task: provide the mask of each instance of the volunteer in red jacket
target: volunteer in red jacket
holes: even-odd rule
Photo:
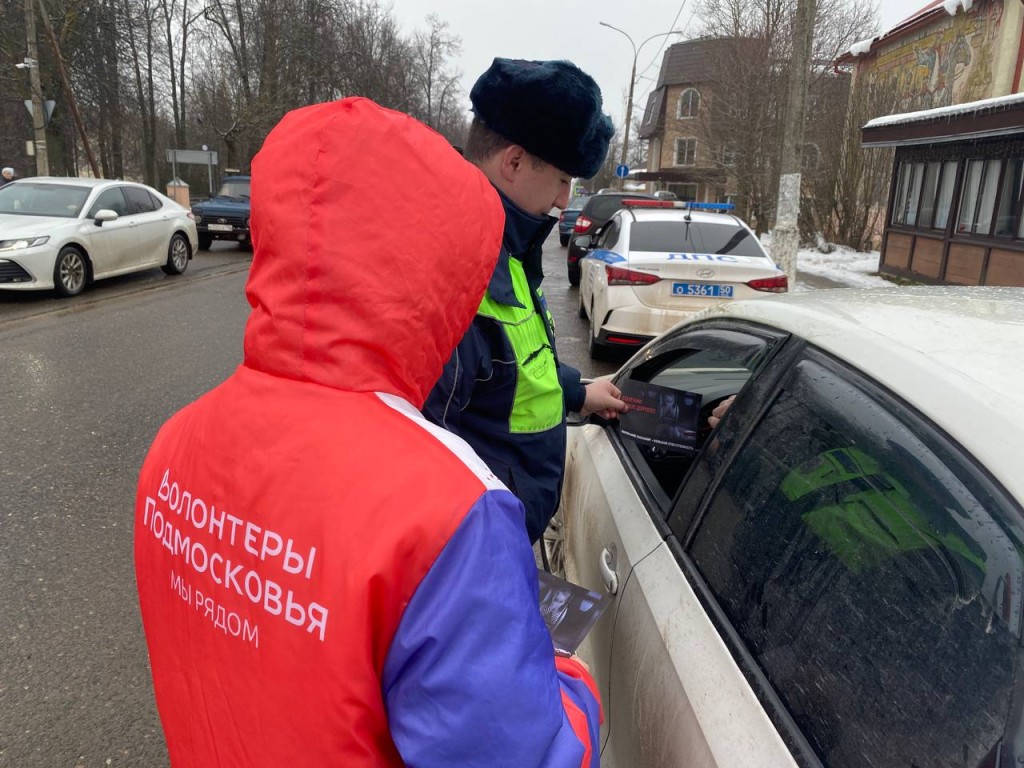
[[[500,248],[504,213],[497,194],[480,171],[462,159],[442,137],[409,117],[358,98],[293,111],[272,131],[253,163],[252,226],[255,252],[246,291],[252,310],[245,332],[244,362],[228,380],[172,417],[160,430],[141,470],[135,515],[135,559],[141,606],[159,709],[173,768],[228,766],[596,766],[599,711],[593,680],[576,659],[557,658],[539,612],[536,566],[524,529],[524,509],[462,440],[425,421],[418,410],[480,304]]]

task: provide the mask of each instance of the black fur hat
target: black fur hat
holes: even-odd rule
[[[569,61],[536,61],[495,58],[491,66],[474,84],[470,96],[475,115],[488,128],[521,146],[532,154],[575,177],[590,178],[598,172],[605,158],[614,129],[610,117],[602,112],[601,91],[593,79]]]

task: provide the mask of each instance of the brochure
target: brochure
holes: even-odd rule
[[[702,397],[699,393],[683,391],[645,382],[628,380],[621,386],[622,398],[630,407],[630,411],[619,415],[620,433],[636,441],[677,451],[693,452],[696,448]]]
[[[584,638],[610,603],[611,599],[609,595],[588,590],[583,587],[561,579],[543,570],[538,570],[540,610],[552,637],[556,650],[567,653],[574,653]]]

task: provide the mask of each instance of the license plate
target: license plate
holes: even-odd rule
[[[730,285],[710,284],[701,283],[697,284],[693,283],[673,283],[672,288],[672,295],[677,296],[692,296],[726,298],[733,298],[734,294],[734,287]]]
[[[229,224],[208,224],[207,228],[212,231],[222,231],[229,232],[233,230],[233,226]]]

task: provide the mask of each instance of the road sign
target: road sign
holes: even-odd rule
[[[188,150],[177,149],[166,149],[166,158],[167,162],[186,164],[218,165],[218,153],[214,151]]]
[[[55,105],[55,101],[51,100],[47,100],[42,103],[44,114],[44,127],[49,125]],[[33,102],[30,100],[24,100],[24,104],[29,113],[29,115],[34,117]]]
[[[629,167],[624,164],[618,164],[615,169],[615,175],[620,178],[624,178],[628,176],[629,172]]]

